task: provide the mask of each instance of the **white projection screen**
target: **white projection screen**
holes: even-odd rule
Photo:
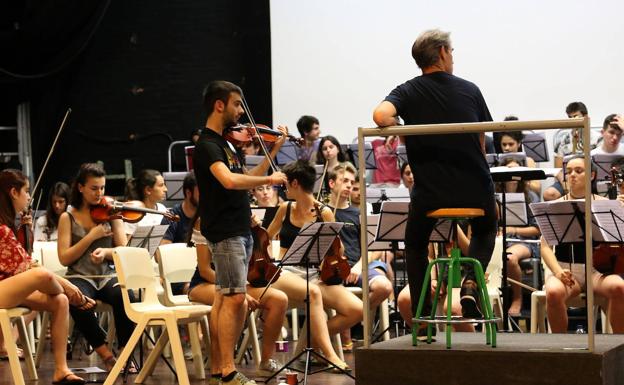
[[[474,82],[480,87],[495,120],[501,120],[507,115],[514,114],[525,120],[565,118],[565,106],[571,101],[582,101],[587,105],[593,126],[600,126],[605,116],[611,113],[624,112],[624,2],[611,0],[593,2],[570,0],[507,2],[479,0],[468,1],[332,0],[271,0],[271,32],[273,121],[277,124],[286,124],[295,132],[297,119],[306,113],[320,118],[322,134],[332,134],[345,144],[356,138],[358,126],[373,127],[372,110],[395,86],[420,73],[411,56],[411,46],[416,36],[424,30],[434,28],[450,31],[454,49],[454,74]],[[548,144],[552,152],[552,140]]]

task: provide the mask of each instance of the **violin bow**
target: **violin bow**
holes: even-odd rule
[[[65,114],[55,138],[53,143],[49,151],[43,166],[41,170],[33,188],[31,192],[31,199],[29,203],[29,207],[32,207],[32,202],[36,191],[39,186],[41,179],[44,174],[51,156],[53,153],[56,145],[60,136],[60,135],[64,128],[68,117],[72,110],[71,108],[68,108]]]
[[[243,95],[241,99],[242,100],[243,106],[249,119],[251,126],[254,128],[256,136],[266,158],[269,162],[271,169],[275,172],[279,171],[279,169],[271,157],[265,142],[264,140],[258,131],[256,124],[248,104],[245,97]]]
[[[320,201],[320,199],[321,193],[324,187],[325,177],[327,170],[328,166],[328,162],[326,159],[325,162],[323,172],[320,180],[321,185],[319,186],[319,190],[317,193],[316,200],[319,201]]]

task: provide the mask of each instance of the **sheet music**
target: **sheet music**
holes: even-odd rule
[[[392,242],[376,241],[376,237],[377,229],[379,221],[379,215],[367,215],[367,237],[368,251],[387,250],[393,249],[391,243]]]
[[[505,193],[506,204],[506,208],[505,212],[506,216],[506,226],[528,226],[528,219],[525,198],[524,193]],[[496,199],[502,203],[502,193],[496,193]]]
[[[314,186],[313,191],[315,194],[319,192],[321,190],[322,186],[322,178],[324,169],[324,165],[314,165],[315,171],[315,182]],[[329,171],[331,170],[326,170]]]
[[[523,152],[510,152],[506,153],[501,153],[497,154],[497,160],[498,160],[497,164],[501,164],[505,159],[509,159],[510,158],[514,160],[520,164],[522,166],[526,166],[526,154]]]
[[[169,226],[168,223],[164,225],[144,226],[137,226],[136,229],[127,245],[133,247],[147,248],[150,256],[153,256],[163,237]]]
[[[551,246],[563,243],[583,242],[584,222],[580,223],[576,218],[575,207],[584,215],[584,200],[569,200],[565,201],[543,202],[529,204],[543,236]],[[622,242],[622,228],[624,228],[624,211],[619,201],[607,200],[594,200],[592,204],[592,239],[597,242]]]
[[[545,162],[549,161],[549,156],[548,152],[544,133],[540,132],[541,133],[525,133],[522,142],[523,147],[526,154],[530,157],[536,162]]]
[[[451,239],[451,232],[452,228],[451,227],[452,221],[445,219],[439,219],[434,228],[430,236],[430,242],[449,242]]]
[[[319,264],[321,260],[327,253],[332,243],[337,236],[344,225],[342,222],[313,222],[315,223],[306,224],[302,227],[294,241],[282,259],[284,265],[299,265],[304,264],[306,250],[311,249],[307,260],[312,264]],[[318,232],[318,242],[312,244]]]
[[[541,170],[543,171],[547,177],[555,177],[561,170],[561,168],[533,168],[521,166],[517,167],[498,166],[496,167],[490,167],[490,174],[499,173],[512,173],[520,171],[521,172],[525,172]]]
[[[405,231],[409,202],[401,201],[383,201],[381,207],[381,211],[380,220],[375,239],[379,241],[404,241],[405,237]]]

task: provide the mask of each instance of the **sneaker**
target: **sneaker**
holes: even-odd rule
[[[424,323],[419,326],[419,328],[417,332],[417,340],[420,342],[428,342],[427,329],[427,325],[428,324]],[[433,326],[432,329],[432,335],[431,342],[436,342],[436,338],[437,330],[435,326]]]
[[[276,372],[281,368],[284,366],[278,361],[273,359],[268,360],[260,363],[258,370],[259,375],[270,375]]]
[[[248,378],[243,374],[241,372],[237,372],[233,379],[229,381],[225,381],[221,380],[220,384],[223,385],[256,385],[255,381]]]
[[[466,280],[462,285],[460,293],[460,301],[462,308],[462,316],[465,318],[470,318],[475,319],[483,317],[479,304],[478,300],[479,296],[475,281]]]

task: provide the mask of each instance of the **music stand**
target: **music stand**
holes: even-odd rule
[[[528,220],[526,203],[524,193],[505,193],[506,207],[506,211],[507,225],[516,226],[529,226]],[[496,193],[497,201],[502,202],[502,193]]]
[[[547,148],[545,136],[546,135],[542,132],[538,133],[525,133],[522,142],[523,149],[527,156],[531,157],[535,162],[549,162],[549,154]]]
[[[311,372],[310,360],[312,355],[334,368],[354,379],[355,377],[336,365],[320,354],[315,351],[311,346],[310,313],[309,274],[310,264],[319,265],[327,253],[333,242],[338,236],[344,224],[337,222],[313,222],[302,227],[289,249],[279,263],[280,266],[297,265],[304,265],[306,272],[306,297],[305,302],[307,322],[306,323],[306,347],[289,361],[281,368],[267,378],[264,382],[268,383],[281,372],[286,369],[291,369],[300,372],[304,374],[303,384],[307,384],[307,378],[308,374],[313,374],[327,370],[329,368],[325,368]],[[305,368],[302,372],[300,369],[290,366],[295,362],[303,355],[305,355]]]
[[[517,162],[518,162],[520,166],[525,166],[527,165],[526,160],[527,156],[526,153],[522,152],[507,152],[509,153],[504,153],[496,154],[497,156],[497,164],[501,164],[504,160],[508,159],[512,159]]]
[[[275,160],[276,164],[281,166],[282,165],[289,163],[298,159],[298,155],[297,148],[293,142],[286,141],[282,146],[276,155]]]
[[[166,196],[166,200],[171,201],[182,201],[184,198],[183,183],[184,179],[189,173],[185,171],[183,172],[164,172],[163,177],[165,184],[167,188]]]
[[[493,167],[495,167],[498,163],[498,159],[497,154],[490,153],[486,153],[488,154],[485,154],[486,160],[487,163],[490,168]]]
[[[541,169],[524,167],[496,167],[490,169],[491,176],[493,181],[499,184],[500,191],[505,191],[505,182],[512,181],[520,181],[541,180],[546,179],[547,175],[545,171]],[[502,269],[501,292],[503,300],[503,327],[507,328],[509,317],[508,313],[511,300],[511,287],[508,282],[507,261],[507,235],[506,231],[507,221],[507,205],[506,198],[507,194],[501,194],[502,200],[502,213],[501,217],[502,237]]]
[[[322,180],[324,165],[314,165],[315,171],[315,182],[313,190],[313,193],[316,194],[323,188],[324,180]]]
[[[129,241],[127,246],[132,247],[144,248],[148,250],[149,253],[152,258],[156,251],[169,226],[167,223],[163,225],[143,226],[137,226]]]
[[[265,156],[257,155],[245,155],[245,162],[247,169],[251,169],[255,167],[261,163],[265,158],[266,160]]]
[[[398,145],[396,148],[396,154],[398,158],[401,165],[405,163],[408,163],[408,158],[406,153],[406,149],[405,145]]]
[[[365,159],[365,166],[366,170],[372,170],[377,169],[373,150],[372,145],[369,141],[364,143]],[[354,163],[355,166],[359,165],[359,161],[358,144],[350,144],[349,145]]]
[[[592,156],[592,160],[593,160],[597,167],[597,171],[596,180],[599,181],[609,180],[611,175],[611,168],[613,163],[618,160],[624,158],[624,156],[616,154],[597,154]]]

